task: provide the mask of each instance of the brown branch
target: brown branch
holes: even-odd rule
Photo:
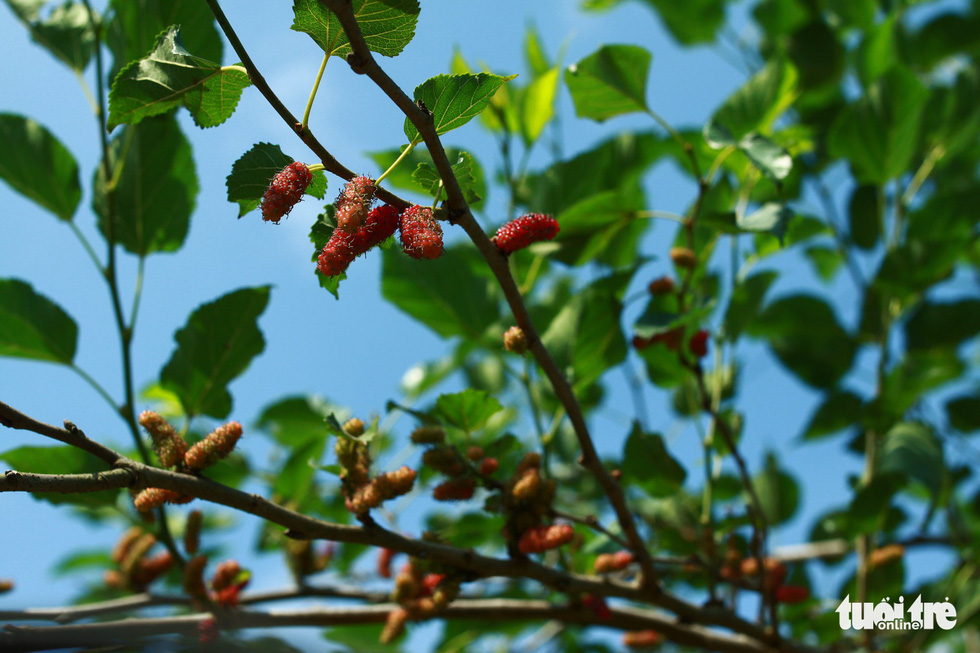
[[[12,429],[27,430],[42,435],[83,450],[106,462],[111,467],[124,456],[111,449],[86,437],[71,421],[65,420],[65,429],[46,424],[24,414],[0,400],[0,424]]]
[[[450,221],[460,225],[486,260],[501,288],[518,325],[526,334],[531,352],[549,380],[572,425],[582,452],[580,462],[595,476],[613,507],[623,531],[641,567],[645,586],[653,594],[659,592],[652,560],[626,501],[622,489],[600,462],[581,408],[568,381],[543,344],[529,314],[519,289],[509,270],[507,259],[493,244],[476,221],[466,202],[433,122],[431,114],[416,104],[385,72],[375,60],[367,45],[348,0],[319,0],[323,5],[336,15],[351,45],[352,53],[348,60],[355,72],[367,75],[393,102],[415,126],[427,147],[446,190]]]
[[[487,557],[468,550],[405,537],[374,524],[370,526],[351,526],[322,521],[285,508],[254,494],[248,494],[202,477],[151,467],[112,452],[117,456],[117,470],[100,474],[50,475],[14,472],[0,479],[0,491],[57,491],[69,487],[75,492],[127,487],[136,490],[154,487],[167,489],[239,510],[285,527],[292,537],[303,539],[322,539],[384,547],[416,557],[475,572],[482,577],[502,577],[534,580],[560,592],[593,594],[599,596],[618,597],[639,602],[649,601],[676,614],[686,622],[719,626],[764,642],[767,634],[762,628],[743,620],[729,610],[703,609],[663,592],[651,597],[639,587],[611,579],[567,573],[524,559],[515,560]],[[74,436],[65,442],[94,443],[86,438]],[[60,430],[40,425],[58,435],[64,437]],[[18,413],[33,424],[41,424]],[[112,451],[100,445],[101,450]]]
[[[382,623],[398,604],[386,603],[372,606],[336,607],[308,610],[259,612],[244,610],[223,611],[215,615],[197,614],[161,618],[131,619],[93,624],[32,627],[6,626],[0,637],[0,647],[5,651],[28,651],[68,647],[104,645],[139,638],[168,634],[198,635],[201,622],[215,617],[221,629],[234,629],[309,626],[322,627]],[[460,599],[435,616],[440,619],[451,620],[456,619],[490,621],[559,620],[563,622],[591,626],[601,626],[623,630],[654,629],[682,645],[733,653],[760,653],[774,650],[763,644],[742,636],[733,636],[695,626],[679,623],[671,617],[656,612],[631,608],[612,608],[608,617],[600,618],[595,611],[579,606],[556,606],[546,601],[502,599]],[[804,646],[775,648],[779,651],[806,653],[822,650]]]

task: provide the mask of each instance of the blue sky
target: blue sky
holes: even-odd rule
[[[201,131],[182,115],[182,125],[194,148],[201,190],[186,246],[177,255],[161,254],[149,258],[134,352],[137,386],[150,382],[173,349],[173,334],[195,307],[237,287],[273,284],[272,302],[260,321],[267,349],[231,387],[236,402],[232,416],[248,426],[263,405],[287,394],[317,393],[363,417],[382,411],[387,400],[398,397],[397,382],[412,365],[438,356],[445,348],[434,335],[380,300],[378,256],[356,261],[337,301],[315,286],[307,230],[320,205],[308,199],[279,227],[261,223],[256,213],[236,221],[236,207],[226,201],[224,182],[233,162],[256,142],[276,143],[297,160],[309,160],[311,156],[254,89],[247,89],[236,114],[221,128]],[[698,127],[745,78],[732,49],[680,49],[666,35],[654,15],[638,3],[627,3],[605,15],[583,14],[574,2],[527,2],[425,1],[416,38],[398,59],[381,61],[391,76],[408,90],[433,75],[447,72],[456,46],[469,62],[484,62],[499,73],[523,72],[522,45],[525,24],[534,23],[551,57],[565,46],[564,62],[578,61],[604,43],[639,43],[654,53],[648,96],[651,106],[676,127]],[[20,277],[63,306],[81,326],[77,362],[116,396],[122,394],[118,347],[107,291],[68,228],[0,183],[0,278]],[[804,541],[814,515],[844,499],[846,474],[860,471],[860,460],[842,454],[839,443],[803,446],[794,442],[809,417],[814,397],[759,347],[744,347],[741,403],[747,415],[746,457],[756,470],[766,449],[779,450],[784,466],[798,474],[804,486],[804,516],[775,534],[774,545]],[[0,111],[31,115],[61,138],[81,163],[85,189],[99,155],[94,121],[73,74],[33,44],[5,6],[0,8],[0,80]],[[56,580],[48,574],[52,562],[77,547],[111,546],[119,531],[93,528],[23,494],[0,496],[0,523],[30,525],[0,540],[0,576],[17,580],[18,591],[0,598],[0,608],[55,605],[74,593],[74,581]],[[333,58],[312,111],[311,126],[328,149],[349,167],[371,175],[380,173],[363,153],[402,145],[402,118],[380,91]],[[290,3],[228,2],[225,10],[262,73],[293,113],[300,116],[323,53],[307,36],[290,31]],[[0,399],[50,424],[69,417],[95,439],[127,445],[126,427],[75,374],[58,366],[0,358]],[[619,129],[649,129],[649,118],[621,117],[602,125],[576,119],[566,91],[558,105],[566,153],[581,152]],[[601,452],[619,452],[631,406],[625,385],[613,378],[609,402],[593,423]],[[662,396],[649,392],[655,427],[666,434],[672,450],[697,479],[700,451],[693,430],[677,427]],[[645,180],[654,209],[682,212],[695,189],[664,163]],[[490,175],[497,162],[494,140],[475,121],[446,137],[446,143],[475,152]],[[813,279],[803,261],[779,256],[773,264],[786,273],[776,291],[787,291]],[[276,587],[288,580],[277,557],[254,562],[258,587]],[[92,242],[98,242],[87,189],[75,221]],[[39,435],[0,431],[0,451],[24,444],[43,445]],[[663,253],[672,236],[673,224],[657,224],[647,242],[651,251]],[[745,2],[731,9],[736,33],[748,39]],[[267,449],[261,436],[243,441],[254,461],[263,462]],[[497,224],[502,198],[499,190],[481,220],[487,228]],[[843,274],[831,289],[846,304],[855,294]],[[127,260],[121,275],[124,296],[132,286],[136,266]],[[256,521],[241,517],[238,532],[251,541]],[[648,267],[649,278],[668,272],[666,264]],[[542,150],[532,157],[532,167],[547,162]],[[331,177],[328,198],[340,187]],[[225,64],[235,61],[226,45]],[[841,314],[847,324],[856,316]]]

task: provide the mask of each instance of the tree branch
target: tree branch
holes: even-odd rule
[[[0,648],[6,651],[29,651],[54,648],[103,645],[145,637],[168,634],[197,635],[203,620],[214,618],[221,629],[229,630],[297,626],[346,626],[360,624],[382,623],[398,604],[385,603],[372,606],[322,608],[310,610],[257,612],[248,610],[235,610],[160,618],[131,619],[91,624],[35,627],[6,626],[0,637]],[[607,627],[622,630],[654,629],[679,644],[729,653],[761,653],[774,650],[766,645],[742,636],[733,636],[695,626],[678,623],[673,618],[653,611],[630,608],[612,608],[607,618],[600,618],[593,610],[580,606],[556,606],[546,601],[502,599],[460,599],[434,616],[444,620],[523,621],[559,620],[565,623]],[[799,645],[781,647],[775,650],[790,653],[809,653],[823,650]]]

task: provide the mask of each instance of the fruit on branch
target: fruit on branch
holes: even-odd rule
[[[489,457],[481,461],[479,470],[482,475],[489,476],[495,473],[499,467],[499,462],[497,458]]]
[[[689,248],[683,247],[675,247],[670,249],[669,255],[672,261],[678,268],[687,269],[693,269],[697,264],[697,257],[694,251]]]
[[[504,347],[506,351],[522,355],[528,350],[528,343],[526,335],[520,327],[516,326],[512,326],[505,332],[503,337]]]
[[[134,506],[140,512],[147,512],[159,507],[167,503],[177,504],[186,503],[193,499],[193,497],[188,497],[175,491],[158,488],[148,488],[143,490],[134,497]]]
[[[145,557],[140,560],[138,565],[134,570],[132,575],[129,580],[129,586],[135,589],[142,590],[173,567],[174,561],[172,554],[167,550],[149,558]]]
[[[386,622],[379,639],[380,643],[385,644],[389,644],[395,641],[405,630],[405,625],[409,617],[409,615],[405,608],[399,606],[391,610],[388,614]]]
[[[342,427],[345,432],[352,437],[359,437],[364,434],[365,428],[363,421],[358,418],[352,418],[347,420]]]
[[[411,258],[433,260],[442,254],[444,248],[442,228],[434,216],[432,208],[414,205],[405,210],[400,216],[399,231],[403,249]]]
[[[184,464],[192,470],[202,470],[216,463],[231,453],[242,435],[242,427],[240,423],[232,421],[219,427],[189,449],[184,457]]]
[[[220,633],[216,618],[209,617],[202,620],[198,623],[198,641],[203,644],[207,644],[216,640]]]
[[[423,572],[413,563],[415,562],[411,560],[404,565],[395,578],[395,585],[391,597],[393,601],[400,603],[413,599],[419,596],[422,590],[422,586]]]
[[[189,596],[202,598],[207,596],[207,591],[204,582],[204,569],[207,563],[207,557],[203,555],[198,555],[189,559],[185,564],[183,578],[183,589]]]
[[[538,497],[542,482],[539,470],[534,466],[523,471],[520,475],[516,475],[516,480],[511,491],[513,499],[518,503],[529,503]]]
[[[502,253],[509,254],[525,248],[534,243],[555,238],[560,229],[558,224],[554,217],[544,214],[531,213],[519,217],[500,227],[493,238],[493,242]]]
[[[763,566],[764,576],[763,589],[766,593],[770,593],[783,584],[788,571],[784,563],[774,558],[767,557],[763,559]],[[757,577],[759,574],[759,568],[758,559],[754,557],[749,557],[742,560],[740,567],[741,576],[752,577]]]
[[[651,294],[656,296],[668,294],[673,292],[675,285],[674,280],[668,276],[662,276],[650,282],[648,289]]]
[[[312,174],[306,164],[299,162],[294,162],[288,165],[275,175],[266,190],[260,204],[263,220],[278,224],[281,219],[288,214],[301,199],[312,180]]]
[[[555,524],[553,525],[537,526],[524,531],[519,539],[518,546],[520,552],[525,555],[542,552],[559,547],[571,541],[574,536],[574,530],[570,524]]]
[[[582,597],[582,605],[592,611],[600,619],[607,619],[612,616],[612,612],[603,598],[599,596],[589,594]]]
[[[458,479],[451,479],[440,484],[433,488],[433,498],[438,501],[459,501],[471,499],[476,489],[476,481],[471,478],[460,478]]]
[[[160,415],[154,411],[146,410],[139,415],[138,421],[147,431],[151,437],[153,448],[164,468],[170,468],[182,461],[187,450],[187,443],[179,433]]]
[[[135,526],[126,530],[117,542],[111,553],[111,558],[115,563],[120,564],[126,557],[129,551],[137,540],[143,535],[143,530]]]
[[[702,329],[693,334],[689,340],[688,346],[692,354],[698,358],[704,357],[707,353],[708,349],[707,349],[709,338],[709,332]]]
[[[418,473],[406,466],[402,466],[398,470],[382,474],[357,488],[347,500],[347,507],[353,514],[365,514],[371,509],[380,506],[383,502],[405,494],[411,491]]]
[[[336,205],[337,228],[341,231],[351,235],[355,234],[365,222],[372,205],[376,188],[375,180],[366,176],[357,176],[350,180],[345,186],[337,200]]]
[[[460,583],[458,579],[446,578],[440,573],[440,580],[432,592],[432,599],[437,609],[443,609],[459,596],[460,589]]]
[[[808,599],[810,595],[809,589],[803,586],[789,585],[781,585],[774,590],[773,597],[777,602],[791,604],[799,603]]]
[[[238,562],[234,560],[228,560],[219,564],[215,571],[210,584],[212,589],[211,596],[212,600],[225,607],[233,607],[238,605],[239,595],[242,589],[249,583],[251,576],[250,572],[241,568]]]
[[[157,542],[156,537],[152,534],[148,533],[144,533],[132,544],[119,564],[121,572],[126,579],[131,579],[139,564],[146,555]]]
[[[455,477],[463,475],[466,471],[466,467],[454,448],[447,446],[438,446],[427,450],[423,453],[422,460],[423,464],[449,477]]]
[[[594,562],[594,571],[597,573],[607,573],[619,571],[624,569],[634,562],[635,558],[633,554],[628,551],[617,551],[619,552],[608,554],[599,554]]]
[[[318,270],[326,276],[335,276],[345,272],[354,259],[391,237],[397,229],[399,216],[398,209],[393,206],[386,204],[370,211],[364,223],[352,234],[337,227],[318,257]]]
[[[466,456],[470,461],[474,462],[478,462],[485,457],[485,453],[482,447],[475,445],[471,445],[467,450]]]
[[[203,514],[201,510],[194,510],[189,513],[185,524],[185,528],[183,538],[184,549],[188,555],[193,555],[197,553],[200,545],[200,536],[203,520]]]
[[[410,437],[412,442],[416,444],[439,444],[445,441],[445,430],[439,426],[420,426],[413,431]]]
[[[661,643],[664,639],[662,635],[656,631],[652,630],[644,630],[642,631],[632,631],[624,633],[622,637],[623,645],[629,648],[642,648],[655,646]]]
[[[391,567],[392,561],[397,552],[394,550],[386,548],[382,548],[379,553],[377,566],[378,575],[383,578],[391,578],[392,574]]]
[[[901,559],[904,555],[905,551],[905,547],[899,544],[889,544],[876,549],[869,554],[868,564],[872,569],[891,564]]]

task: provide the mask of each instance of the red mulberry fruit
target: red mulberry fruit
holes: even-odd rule
[[[416,204],[407,209],[401,214],[399,227],[402,244],[405,252],[410,256],[416,259],[425,259],[432,260],[438,258],[442,253],[444,247],[442,230],[430,207],[423,207]]]
[[[575,532],[570,524],[558,524],[549,526],[541,526],[530,528],[521,535],[518,545],[520,552],[526,555],[541,552],[559,547],[571,541]]]
[[[261,208],[263,220],[276,223],[289,213],[300,200],[312,180],[312,174],[306,164],[299,162],[293,162],[277,173],[270,183],[263,196],[261,203]]]
[[[237,422],[230,422],[215,430],[188,450],[184,458],[185,463],[190,469],[200,470],[212,465],[230,454],[242,435],[242,425]]]
[[[364,223],[371,208],[376,190],[376,185],[374,180],[366,176],[358,176],[348,182],[338,198],[336,204],[338,229],[349,234],[355,234]]]
[[[507,223],[499,229],[493,239],[495,244],[501,252],[508,254],[527,247],[533,243],[546,240],[552,240],[560,230],[557,222],[552,216],[544,214],[526,214]]]

